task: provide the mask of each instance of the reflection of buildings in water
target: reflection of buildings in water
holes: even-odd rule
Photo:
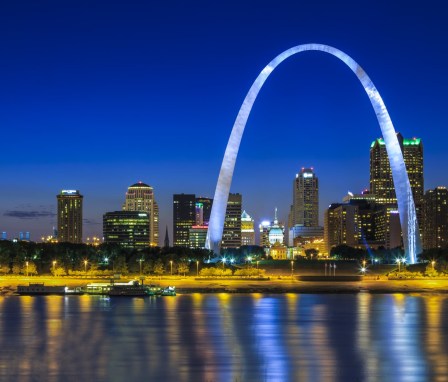
[[[315,360],[313,360],[309,368],[311,377],[318,376],[317,380],[322,381],[334,381],[337,374],[337,364],[334,350],[329,341],[330,336],[328,324],[328,307],[323,305],[313,305],[312,314],[312,326],[310,329],[310,336],[312,353]]]
[[[218,296],[221,320],[221,328],[226,349],[224,349],[225,353],[231,355],[230,360],[229,375],[225,376],[224,380],[233,381],[237,381],[244,380],[241,374],[241,370],[245,368],[248,365],[244,365],[245,355],[241,337],[237,335],[237,330],[234,325],[233,309],[231,309],[233,306],[231,299],[239,298],[226,293],[220,293]]]
[[[35,334],[39,332],[38,325],[38,320],[29,319],[34,315],[34,309],[33,305],[36,300],[31,296],[21,296],[19,297],[21,313],[20,314],[21,320],[20,318],[21,325],[19,330],[22,336],[27,339],[32,339]],[[23,346],[23,356],[19,357],[18,374],[23,375],[33,375],[33,364],[40,355],[35,354],[37,346]],[[45,365],[39,366],[40,367],[45,367]]]
[[[257,340],[256,357],[259,362],[258,367],[262,373],[262,380],[271,381],[285,381],[290,380],[288,364],[288,360],[291,358],[291,354],[286,354],[286,350],[282,341],[282,326],[283,322],[281,308],[281,302],[279,298],[265,296],[258,301],[254,308],[254,335]]]
[[[357,296],[357,314],[356,333],[355,337],[357,342],[356,345],[361,356],[364,367],[363,374],[367,381],[377,381],[379,377],[379,373],[381,366],[375,341],[372,335],[370,326],[371,310],[371,301],[372,297],[370,293],[359,293]]]
[[[392,370],[395,377],[406,376],[406,380],[410,382],[420,382],[426,380],[426,367],[424,360],[423,347],[421,343],[421,339],[415,329],[421,320],[421,298],[402,294],[393,294],[393,300],[394,304],[386,307],[391,310],[391,317],[390,325],[386,322],[380,322],[375,324],[386,328],[382,329],[388,330],[383,339],[385,340],[384,349],[388,352],[383,355],[383,369],[381,375],[385,375]]]
[[[432,296],[425,296],[424,301],[426,309],[426,328],[424,337],[428,362],[430,363],[431,377],[430,375],[432,381],[447,381],[448,377],[448,357],[443,340],[443,326],[442,320],[443,308],[443,304],[446,300],[446,297],[430,295]]]
[[[46,341],[47,345],[46,353],[48,358],[47,362],[49,375],[57,375],[59,367],[59,358],[60,354],[67,350],[63,348],[64,341],[60,340],[64,334],[62,330],[62,306],[64,303],[64,297],[60,296],[49,296],[45,297],[47,310],[46,315],[47,313],[46,321],[47,337]]]

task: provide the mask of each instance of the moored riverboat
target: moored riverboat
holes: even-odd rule
[[[21,295],[65,295],[68,289],[66,286],[47,286],[43,283],[29,283],[28,286],[19,285],[17,288],[17,293]]]

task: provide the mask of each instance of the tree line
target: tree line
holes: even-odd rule
[[[0,242],[0,274],[21,274],[26,275],[44,274],[65,275],[106,274],[120,273],[124,274],[131,273],[154,274],[187,273],[192,265],[196,266],[209,260],[214,255],[211,251],[203,249],[193,249],[185,247],[149,247],[142,249],[129,249],[118,245],[105,243],[95,246],[84,244],[62,243],[40,243],[20,241],[16,242],[4,240]]]

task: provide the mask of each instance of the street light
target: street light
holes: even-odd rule
[[[28,278],[28,269],[29,263],[30,262],[26,261],[26,275]]]
[[[196,261],[197,269],[197,276],[199,276],[199,270],[198,269],[199,261]]]
[[[142,274],[142,262],[145,260],[141,258],[138,260],[140,264],[139,263],[140,267],[140,277]]]
[[[55,259],[52,263],[53,265],[53,274],[55,278],[55,266],[57,262]]]
[[[85,277],[87,277],[87,265],[88,261],[86,260],[84,260],[85,272]]]
[[[257,270],[258,278],[260,274],[259,273],[259,261],[258,259],[256,263],[257,265]]]
[[[400,272],[400,267],[401,259],[397,258],[399,259],[396,259],[397,264],[398,262],[398,268],[399,266],[398,272]]]
[[[435,262],[433,259],[431,263],[432,264],[433,272],[435,269]]]
[[[294,262],[295,261],[291,260],[291,278],[293,278],[294,268]]]
[[[174,261],[170,260],[171,275],[172,277],[173,271],[173,262]]]

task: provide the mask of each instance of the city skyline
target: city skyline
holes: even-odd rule
[[[6,145],[1,154],[0,228],[11,236],[30,230],[32,240],[51,233],[56,220],[55,194],[62,189],[79,189],[84,196],[85,236],[101,236],[103,212],[120,210],[125,187],[140,180],[153,187],[160,206],[160,231],[172,227],[171,210],[172,195],[180,192],[212,197],[226,140],[247,88],[268,60],[289,46],[310,42],[328,43],[346,51],[366,69],[384,98],[397,131],[407,137],[420,136],[425,146],[425,190],[447,185],[446,175],[439,170],[447,165],[444,144],[447,138],[443,90],[448,80],[442,69],[448,62],[443,35],[436,30],[446,14],[436,7],[421,9],[379,2],[371,12],[379,33],[372,35],[373,22],[362,23],[346,6],[325,4],[321,20],[306,17],[319,9],[318,5],[291,5],[272,9],[267,2],[260,2],[258,17],[256,21],[246,26],[244,21],[252,12],[252,6],[231,3],[221,8],[219,15],[205,4],[172,10],[160,5],[152,10],[138,3],[124,11],[115,7],[92,6],[90,15],[82,15],[75,8],[72,15],[52,2],[44,6],[39,21],[32,16],[40,7],[35,5],[24,11],[11,4],[3,13],[2,28],[11,38],[2,43],[7,60],[3,61],[0,123]],[[328,203],[340,201],[347,191],[357,192],[369,186],[369,144],[380,136],[375,118],[356,80],[334,60],[310,53],[285,64],[268,82],[249,120],[231,191],[244,195],[244,207],[256,221],[271,219],[273,207],[278,207],[280,220],[285,221],[291,202],[289,181],[301,167],[314,167],[320,178],[320,223]],[[130,130],[139,140],[123,139]],[[120,29],[114,22],[124,16]],[[350,33],[354,26],[357,32],[355,39]],[[193,145],[200,145],[200,151],[192,150]],[[84,26],[78,26],[78,19],[84,20]]]

